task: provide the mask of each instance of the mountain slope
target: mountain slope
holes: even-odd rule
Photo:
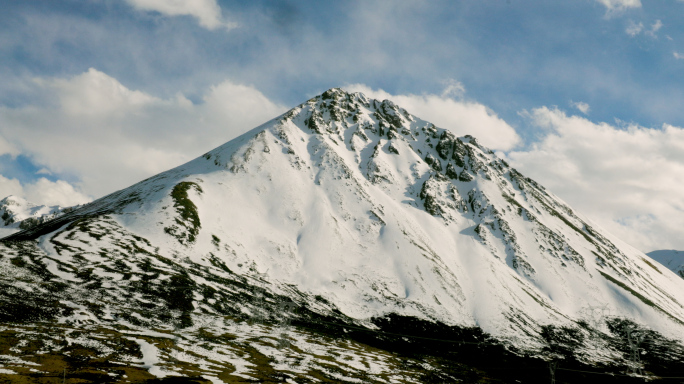
[[[197,323],[203,318],[230,317],[233,325],[254,317],[272,324],[285,318],[319,330],[343,325],[373,330],[410,329],[383,321],[394,317],[418,320],[424,336],[433,325],[482,332],[508,348],[537,356],[562,356],[549,349],[549,329],[575,330],[573,359],[588,364],[628,364],[627,357],[611,337],[624,337],[623,322],[681,341],[684,318],[684,281],[672,272],[648,261],[645,255],[598,228],[537,183],[519,173],[470,136],[458,138],[391,103],[332,89],[197,159],[3,240],[3,277],[16,274],[25,278],[5,300],[5,321],[45,320],[101,327],[116,325],[160,330],[173,324],[175,333],[198,332]],[[52,308],[37,293],[53,291],[61,286]]]

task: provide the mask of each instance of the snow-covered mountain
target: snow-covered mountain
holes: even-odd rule
[[[650,257],[666,267],[676,273],[684,279],[684,251],[670,250],[655,250],[646,254]]]
[[[364,95],[332,89],[192,161],[4,239],[0,258],[3,280],[15,276],[12,294],[4,296],[6,321],[49,321],[88,328],[99,334],[101,350],[116,349],[102,341],[115,334],[136,342],[148,375],[187,374],[189,365],[213,380],[222,377],[207,367],[222,364],[232,367],[223,377],[256,377],[253,352],[272,359],[267,368],[285,377],[353,377],[365,382],[412,381],[414,372],[438,372],[451,378],[438,360],[402,359],[382,348],[371,353],[356,344],[332,359],[351,363],[323,369],[313,350],[327,343],[313,337],[311,332],[332,332],[401,331],[411,343],[427,336],[453,338],[467,330],[476,344],[486,339],[515,355],[572,359],[588,366],[641,366],[624,351],[631,329],[639,329],[671,347],[649,353],[662,361],[674,360],[684,333],[684,280],[637,250],[596,226],[539,184],[521,174],[471,136],[458,137],[415,116],[391,102],[368,99]],[[278,340],[264,336],[286,318],[298,327],[287,336],[291,349],[277,349]],[[217,353],[197,346],[200,339],[210,344],[228,333],[232,347]],[[424,367],[408,373],[397,369],[408,362]],[[379,333],[374,342],[363,336],[364,343],[384,343],[389,336]],[[189,353],[209,359],[204,368]],[[244,319],[261,319],[262,323],[249,327]],[[573,345],[572,352],[559,352],[559,345]],[[163,340],[175,336],[174,346]],[[133,359],[117,355],[109,360]]]
[[[67,207],[55,206],[37,205],[27,201],[20,197],[11,195],[0,200],[0,235],[5,236],[40,224],[59,216],[72,210],[77,207]]]

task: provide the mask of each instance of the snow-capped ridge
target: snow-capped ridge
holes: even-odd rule
[[[21,197],[11,195],[0,200],[0,228],[7,230],[12,230],[16,231],[31,228],[60,216],[76,208],[74,207],[62,207],[58,205],[54,206],[39,205],[29,202]]]

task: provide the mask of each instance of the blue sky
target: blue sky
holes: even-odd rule
[[[72,76],[95,68],[119,80],[123,85],[162,97],[180,92],[198,99],[207,87],[227,79],[254,86],[266,95],[287,105],[296,104],[312,93],[349,83],[361,83],[393,93],[440,93],[444,82],[454,78],[464,85],[470,97],[490,107],[512,124],[517,122],[518,111],[544,105],[570,106],[570,101],[583,101],[592,106],[592,119],[611,122],[614,118],[657,127],[664,122],[684,126],[684,115],[676,102],[683,96],[677,76],[684,62],[675,58],[674,52],[684,52],[684,23],[679,23],[684,1],[659,1],[611,13],[597,0],[557,1],[485,0],[481,1],[387,2],[219,1],[223,17],[238,26],[230,30],[203,28],[193,16],[166,17],[155,11],[138,11],[126,1],[84,1],[5,1],[0,19],[2,75],[16,80],[4,84],[0,100],[8,105],[34,101],[22,84],[26,76]],[[642,24],[644,29],[633,37],[625,31],[633,24]],[[651,27],[659,20],[663,27],[651,34]]]
[[[20,194],[39,203],[68,205],[96,198],[188,160],[328,88],[339,86],[401,101],[407,110],[459,133],[481,137],[521,170],[544,184],[594,221],[641,249],[683,248],[684,200],[679,192],[684,185],[684,107],[684,22],[684,1],[594,0],[552,1],[495,0],[465,1],[340,1],[106,0],[18,1],[4,0],[0,2],[0,180],[0,194]]]

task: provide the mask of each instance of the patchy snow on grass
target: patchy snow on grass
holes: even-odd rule
[[[140,347],[141,352],[143,355],[142,360],[142,364],[135,364],[147,369],[149,373],[159,378],[163,378],[169,376],[177,376],[178,374],[172,371],[163,370],[160,366],[156,366],[161,362],[159,355],[159,349],[152,344],[143,339],[128,337],[128,339],[136,342]]]

